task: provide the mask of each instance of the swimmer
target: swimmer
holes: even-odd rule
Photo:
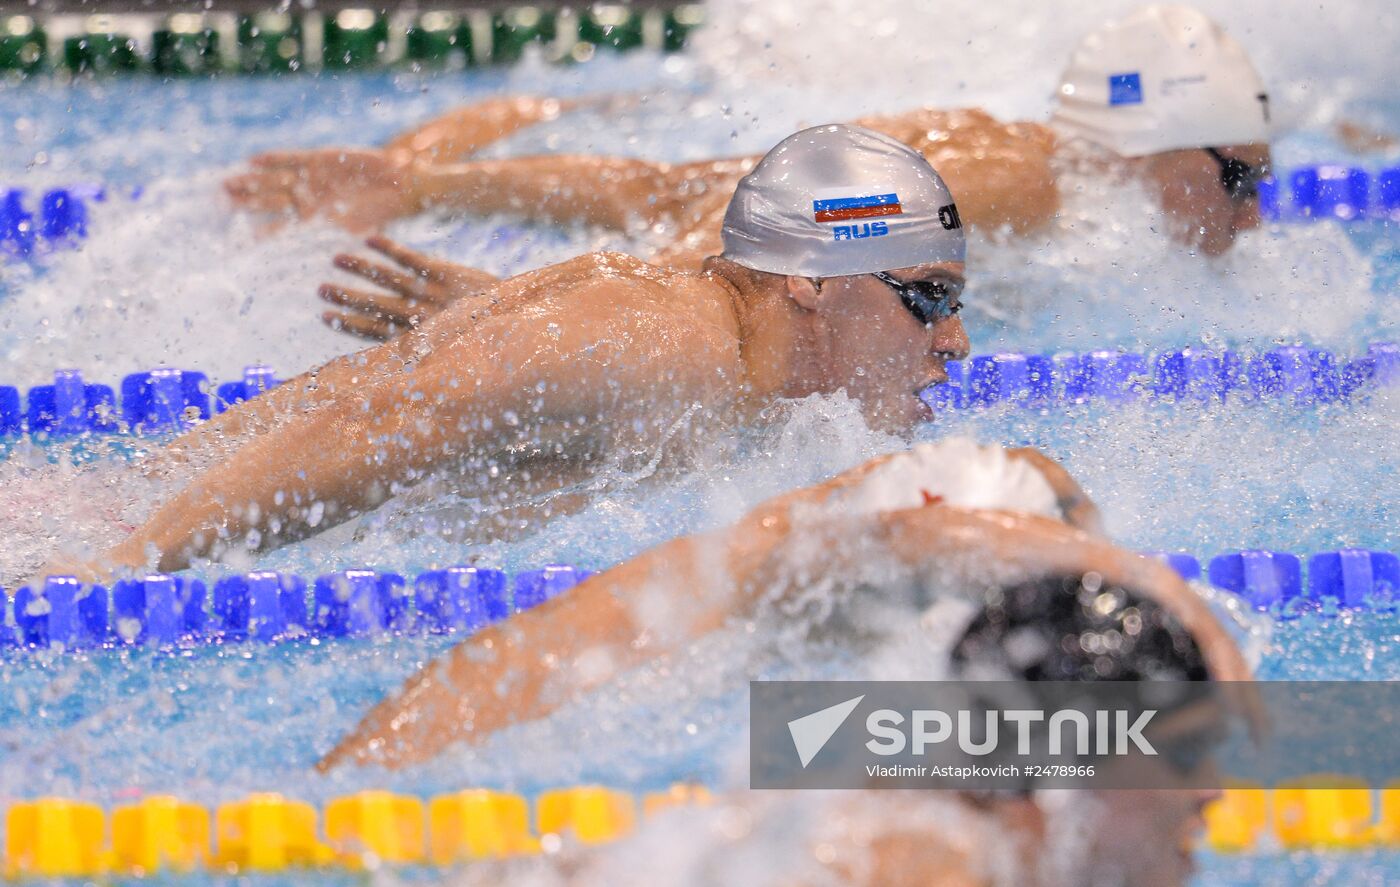
[[[91,581],[125,570],[178,571],[194,560],[262,547],[317,532],[365,512],[432,471],[446,472],[460,493],[509,507],[580,484],[607,467],[672,465],[710,432],[746,425],[775,400],[846,390],[875,427],[903,431],[927,413],[916,393],[947,378],[944,363],[968,354],[968,339],[958,317],[966,243],[951,193],[920,154],[887,137],[858,127],[831,125],[802,131],[780,142],[738,186],[724,228],[724,251],[697,274],[662,268],[614,253],[585,256],[501,282],[470,303],[458,301],[407,336],[336,360],[220,415],[178,438],[157,458],[161,471],[183,461],[196,471],[190,483],[106,554],[51,565],[49,575],[73,572]],[[846,209],[827,220],[821,207],[834,187],[842,200],[870,207],[882,237],[848,238],[835,233]]]
[[[896,584],[887,573],[873,581],[863,572],[892,560],[912,571],[903,579],[920,587],[1014,585],[1044,577],[1097,573],[1106,583],[1132,589],[1158,603],[1195,636],[1212,676],[1227,681],[1247,679],[1249,672],[1236,647],[1199,598],[1168,567],[1113,546],[1099,536],[1096,509],[1069,475],[1042,456],[953,440],[874,460],[823,484],[786,494],[757,507],[732,527],[663,544],[619,566],[592,577],[564,595],[474,635],[410,679],[399,693],[381,703],[320,763],[323,770],[348,761],[397,768],[431,759],[455,742],[479,743],[501,728],[538,719],[644,663],[677,654],[698,637],[799,596],[813,579],[846,590],[874,581],[887,589]],[[586,656],[588,668],[575,667]]]
[[[1263,84],[1242,46],[1202,13],[1183,6],[1149,6],[1084,37],[1063,75],[1050,123],[1001,123],[980,110],[924,110],[862,119],[857,123],[899,139],[924,154],[958,196],[962,221],[989,234],[1033,232],[1053,218],[1060,206],[1056,171],[1089,166],[1114,181],[1137,178],[1158,198],[1173,238],[1209,256],[1225,254],[1241,232],[1259,226],[1258,184],[1270,171],[1268,98]],[[630,158],[566,155],[470,160],[472,153],[529,125],[556,118],[569,107],[556,99],[499,99],[452,112],[396,139],[383,149],[329,149],[265,154],[253,160],[253,172],[231,177],[226,186],[236,205],[250,210],[330,218],[354,231],[376,230],[393,219],[429,210],[514,213],[541,220],[591,224],[619,230],[665,230],[672,236],[651,261],[692,270],[716,250],[728,195],[757,158],[670,164]],[[407,263],[409,275],[341,256],[339,263],[409,300],[338,287],[323,288],[323,296],[349,309],[327,314],[327,322],[374,338],[393,333],[434,311],[443,299],[422,296],[416,257]],[[459,296],[478,291],[470,286],[444,292]]]
[[[502,624],[480,631],[422,670],[375,710],[320,763],[323,770],[349,762],[396,768],[430,760],[454,743],[481,744],[498,730],[548,716],[644,664],[664,661],[670,669],[702,635],[793,613],[793,604],[814,586],[830,591],[836,603],[857,611],[882,604],[921,610],[929,641],[951,661],[949,675],[1003,680],[1248,681],[1251,675],[1240,651],[1200,598],[1169,567],[1118,548],[1062,519],[1081,492],[1055,490],[1034,462],[996,448],[953,440],[873,461],[817,487],[791,493],[759,506],[730,528],[666,543]],[[695,812],[679,841],[708,848],[698,869],[675,868],[670,883],[771,883],[714,875],[756,842],[789,840],[780,883],[924,884],[1184,884],[1191,871],[1190,847],[1214,790],[1039,791],[1028,789],[988,794],[954,792],[746,793],[721,799],[717,813]],[[509,873],[513,884],[564,866],[571,884],[635,883],[607,850],[523,861],[481,875]],[[1234,687],[1202,686],[1162,716],[1161,727],[1187,747],[1221,704],[1249,706]],[[1207,781],[1208,755],[1166,755],[1105,765],[1163,769],[1158,784]],[[1110,633],[1123,641],[1092,653],[1077,641],[1088,633]],[[1055,846],[1077,833],[1084,847]],[[991,848],[1016,848],[993,859]]]

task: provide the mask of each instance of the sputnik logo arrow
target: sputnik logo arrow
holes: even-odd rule
[[[788,722],[789,729],[802,766],[805,769],[809,763],[822,749],[863,699],[863,695],[854,698]]]

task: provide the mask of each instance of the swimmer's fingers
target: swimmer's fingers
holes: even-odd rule
[[[321,298],[332,303],[345,306],[367,317],[409,327],[415,326],[428,314],[417,300],[377,294],[345,288],[330,284],[324,284],[317,290]]]
[[[387,321],[339,311],[327,311],[322,314],[322,321],[333,329],[375,341],[387,341],[402,332],[402,328],[396,326]]]
[[[309,165],[323,161],[337,162],[361,154],[361,151],[344,151],[336,149],[321,149],[304,151],[288,150],[264,152],[251,158],[248,163],[256,169],[267,170],[286,170],[297,172],[305,170]]]
[[[415,297],[443,305],[463,296],[484,290],[498,282],[499,278],[487,272],[453,263],[418,252],[381,235],[377,235],[367,239],[367,245],[434,286],[423,287],[420,292],[414,293]]]
[[[244,208],[256,211],[281,212],[294,206],[293,190],[296,180],[288,173],[249,173],[230,177],[225,183],[225,190],[234,202]]]
[[[422,275],[417,276],[404,273],[351,254],[339,254],[332,260],[335,266],[412,299],[422,299],[426,297],[426,289],[423,284]]]
[[[419,277],[436,281],[440,272],[437,267],[441,261],[419,252],[381,235],[374,235],[366,239],[367,246],[413,272]]]

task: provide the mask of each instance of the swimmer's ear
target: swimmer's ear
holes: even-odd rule
[[[821,288],[818,281],[804,277],[792,276],[785,277],[787,293],[802,308],[809,311],[814,310],[822,303]]]

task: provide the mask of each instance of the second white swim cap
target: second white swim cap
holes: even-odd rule
[[[1063,134],[1081,137],[1129,158],[1170,150],[1265,142],[1269,139],[1268,93],[1243,47],[1206,15],[1190,7],[1157,5],[1144,8],[1083,38],[1062,79],[1052,125]]]
[[[808,277],[846,276],[905,268],[926,263],[965,261],[965,236],[953,197],[939,175],[918,152],[887,136],[853,125],[825,125],[797,132],[774,147],[738,185],[726,213],[722,230],[723,256],[739,265],[768,273]]]

